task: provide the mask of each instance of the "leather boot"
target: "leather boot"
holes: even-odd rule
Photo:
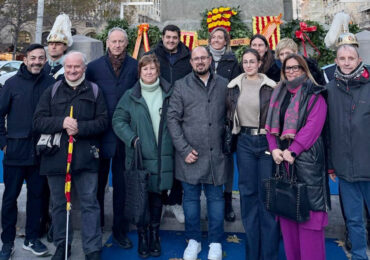
[[[225,206],[224,215],[224,219],[229,222],[234,222],[236,217],[235,213],[232,206],[232,193],[230,192],[224,192]]]
[[[147,227],[141,227],[137,229],[138,233],[138,253],[141,258],[146,258],[149,256],[149,252],[148,237]]]
[[[159,235],[159,228],[160,224],[158,223],[154,224],[151,224],[150,226],[149,241],[150,255],[154,257],[159,257],[161,254],[161,247]]]

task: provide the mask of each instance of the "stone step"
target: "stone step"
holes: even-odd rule
[[[332,206],[332,210],[328,213],[329,217],[329,224],[326,230],[326,237],[331,238],[336,238],[340,239],[343,238],[344,230],[344,224],[339,205],[339,200],[337,195],[332,195],[331,198]],[[225,232],[244,232],[244,230],[241,219],[239,193],[237,192],[233,192],[233,207],[236,214],[236,221],[232,223],[224,221],[224,226]],[[110,187],[106,189],[105,200],[105,224],[104,231],[110,231],[113,223],[112,200],[112,188]],[[17,228],[22,229],[25,225],[26,216],[25,212],[26,206],[26,191],[27,193],[26,185],[23,185],[21,193],[18,199],[18,211]],[[184,231],[184,224],[179,223],[171,212],[166,211],[163,216],[161,227],[162,230],[175,230]],[[73,229],[80,229],[80,214],[78,201],[75,201],[76,195],[72,189],[72,205],[71,218]],[[206,201],[204,196],[202,193],[201,202],[201,222],[202,230],[207,231],[206,206]],[[4,184],[0,184],[0,193],[1,199],[4,189]],[[131,229],[135,229],[135,226],[131,225]]]

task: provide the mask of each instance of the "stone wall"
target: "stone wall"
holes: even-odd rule
[[[235,7],[239,6],[242,11],[241,17],[250,27],[252,23],[252,16],[262,16],[273,15],[278,16],[281,12],[284,15],[284,1],[286,5],[288,2],[281,0],[261,0],[257,1],[247,0],[231,0],[227,1],[223,0],[189,0],[185,1],[181,0],[161,0],[161,21],[163,26],[172,23],[178,25],[181,29],[188,30],[194,30],[199,29],[201,17],[200,13],[207,9],[220,6],[224,6]],[[287,6],[285,10],[291,10]]]

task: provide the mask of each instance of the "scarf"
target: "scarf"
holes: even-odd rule
[[[225,52],[226,48],[226,47],[225,45],[222,49],[218,50],[217,50],[213,48],[212,47],[212,46],[209,46],[209,49],[212,55],[212,59],[214,60],[215,64],[215,71],[217,68],[218,64]]]
[[[287,139],[294,139],[297,132],[298,123],[299,115],[299,106],[301,98],[302,92],[302,84],[307,78],[306,74],[305,74],[291,81],[284,80],[273,92],[270,102],[269,109],[266,121],[266,129],[269,133],[274,135],[279,136],[281,131],[280,118],[281,106],[283,102],[286,95],[289,94],[288,91],[293,94],[285,114],[284,119],[283,131],[282,131],[280,139],[282,140]]]
[[[112,65],[114,71],[117,77],[119,76],[122,64],[126,55],[126,51],[124,51],[117,57],[111,54],[110,50],[108,48],[108,53],[110,61]]]
[[[339,66],[336,66],[336,69],[334,74],[337,79],[341,80],[346,82],[352,79],[358,78],[363,74],[365,67],[362,61],[350,74],[345,74],[341,71]]]
[[[74,89],[82,83],[85,79],[85,72],[80,79],[76,81],[73,82],[68,80],[69,79],[65,78],[67,84]]]

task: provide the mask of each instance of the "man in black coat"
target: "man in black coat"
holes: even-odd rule
[[[160,62],[160,75],[165,79],[172,85],[173,85],[175,81],[182,78],[191,72],[192,68],[190,62],[190,52],[187,46],[180,41],[181,33],[180,29],[175,25],[166,25],[162,32],[162,39],[151,53],[155,53],[155,54]],[[174,179],[173,186],[169,195],[168,196],[167,191],[163,193],[163,204],[168,206],[166,208],[174,214],[178,222],[184,223],[184,215],[182,207],[182,188],[181,184],[178,180]]]
[[[108,37],[106,42],[108,51],[107,54],[89,63],[87,68],[86,75],[87,80],[95,82],[101,89],[107,105],[109,120],[109,125],[102,138],[102,142],[100,164],[98,186],[98,191],[97,195],[101,211],[101,226],[104,227],[104,195],[110,168],[112,163],[113,204],[113,241],[118,244],[121,248],[127,249],[132,247],[132,243],[126,235],[128,231],[129,223],[124,217],[125,182],[123,173],[125,169],[125,145],[114,133],[112,127],[112,117],[118,102],[124,93],[134,85],[138,81],[137,72],[138,64],[136,60],[129,56],[126,51],[128,40],[126,31],[117,27],[113,27],[108,33]]]
[[[328,167],[331,179],[334,180],[337,175],[339,179],[339,190],[345,215],[346,226],[349,233],[349,239],[352,245],[351,251],[352,259],[368,259],[366,253],[366,231],[363,218],[363,205],[366,204],[368,213],[370,206],[370,163],[369,159],[370,155],[370,116],[370,108],[369,104],[370,96],[370,68],[363,64],[361,57],[359,55],[357,47],[349,43],[350,40],[354,41],[355,37],[350,34],[345,44],[338,46],[335,62],[337,66],[334,75],[334,79],[329,82],[326,86],[328,95],[327,99],[328,109],[328,120],[329,126],[328,137]]]
[[[61,139],[52,152],[41,150],[40,174],[47,176],[53,205],[52,210],[54,244],[57,248],[52,260],[65,260],[66,226],[66,209],[65,186],[66,164],[69,151],[68,146],[69,136],[73,136],[73,149],[70,173],[72,177],[71,188],[75,190],[79,198],[81,210],[81,230],[83,249],[87,260],[100,260],[100,254],[102,243],[102,238],[100,224],[100,210],[96,195],[97,193],[99,160],[100,136],[108,126],[108,116],[104,98],[97,85],[85,80],[86,60],[85,56],[79,52],[71,52],[66,55],[64,63],[64,79],[56,83],[43,94],[36,109],[34,117],[34,128],[37,133],[53,135],[54,139],[59,135]],[[72,227],[70,224],[69,233],[69,246],[72,242]],[[70,246],[67,253],[70,255]],[[73,113],[70,115],[71,109]]]
[[[43,186],[46,178],[39,175],[39,167],[35,152],[35,145],[37,137],[33,134],[32,127],[32,117],[39,99],[42,94],[50,85],[54,83],[54,79],[46,74],[43,68],[46,61],[46,54],[42,45],[38,44],[32,44],[27,49],[24,61],[16,75],[8,79],[0,92],[0,147],[4,153],[3,167],[5,188],[3,196],[2,207],[2,232],[1,237],[3,244],[0,254],[0,260],[9,260],[14,251],[14,241],[16,233],[17,211],[17,199],[25,179],[27,184],[26,235],[23,248],[30,251],[36,255],[43,255],[49,251],[44,244],[42,244],[38,238],[40,226],[40,221],[42,205]],[[7,117],[7,127],[5,127],[5,117]]]

